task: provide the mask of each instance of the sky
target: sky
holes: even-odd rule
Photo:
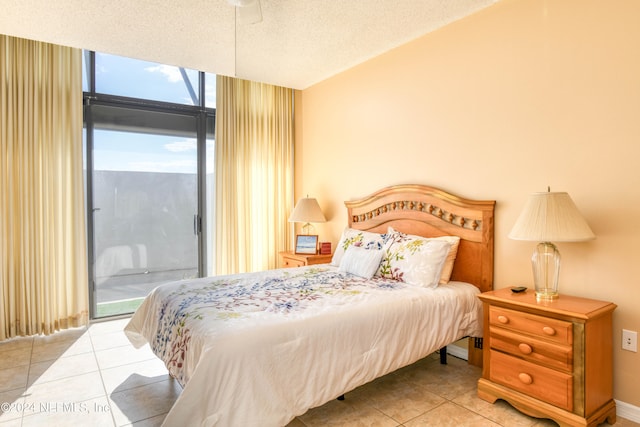
[[[196,138],[110,131],[102,130],[94,130],[94,170],[103,170],[160,172],[181,173],[197,173],[197,161]],[[137,60],[100,53],[96,53],[96,91],[102,93],[194,105],[191,97],[178,67]],[[215,75],[206,73],[205,98],[207,107],[215,107]],[[207,141],[207,171],[213,171],[213,141]],[[186,73],[193,85],[193,90],[198,94],[198,71],[186,69]]]

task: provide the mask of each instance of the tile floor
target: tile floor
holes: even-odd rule
[[[46,337],[19,338],[0,343],[0,427],[17,426],[158,426],[182,390],[168,375],[163,365],[148,348],[134,349],[122,331],[128,319],[120,319],[62,332]],[[345,401],[332,401],[293,420],[287,427],[344,426],[457,426],[556,426],[553,422],[531,418],[521,414],[502,401],[492,405],[476,397],[476,383],[481,370],[451,356],[448,365],[440,365],[437,356],[433,355],[346,394]],[[618,417],[617,427],[640,426]]]

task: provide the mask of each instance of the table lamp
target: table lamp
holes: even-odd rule
[[[307,197],[306,197],[299,200],[289,218],[288,222],[296,222],[305,223],[302,228],[304,233],[309,235],[309,228],[312,223],[316,223],[327,222],[322,212],[316,199]]]
[[[567,192],[552,192],[545,192],[533,193],[529,198],[508,237],[515,240],[536,241],[540,242],[534,251],[532,257],[532,263],[535,291],[537,300],[552,300],[558,298],[558,283],[560,267],[560,254],[556,246],[552,242],[577,242],[590,240],[596,237],[570,197]]]

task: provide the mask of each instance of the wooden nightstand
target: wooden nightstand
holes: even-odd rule
[[[321,264],[330,263],[332,259],[333,254],[320,255],[322,254],[296,254],[292,251],[283,251],[279,253],[280,259],[281,268],[298,267],[317,264]]]
[[[553,419],[561,425],[574,426],[594,426],[606,421],[612,425],[616,420],[616,409],[612,394],[612,313],[617,306],[613,303],[562,295],[557,300],[546,302],[537,302],[533,288],[523,293],[514,293],[508,288],[480,294],[484,310],[484,337],[483,374],[478,383],[478,396],[492,404],[498,399],[505,400],[524,413],[536,417]]]

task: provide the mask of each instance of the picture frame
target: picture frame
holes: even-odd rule
[[[318,235],[296,235],[296,239],[295,254],[308,254],[315,255],[317,252]]]

